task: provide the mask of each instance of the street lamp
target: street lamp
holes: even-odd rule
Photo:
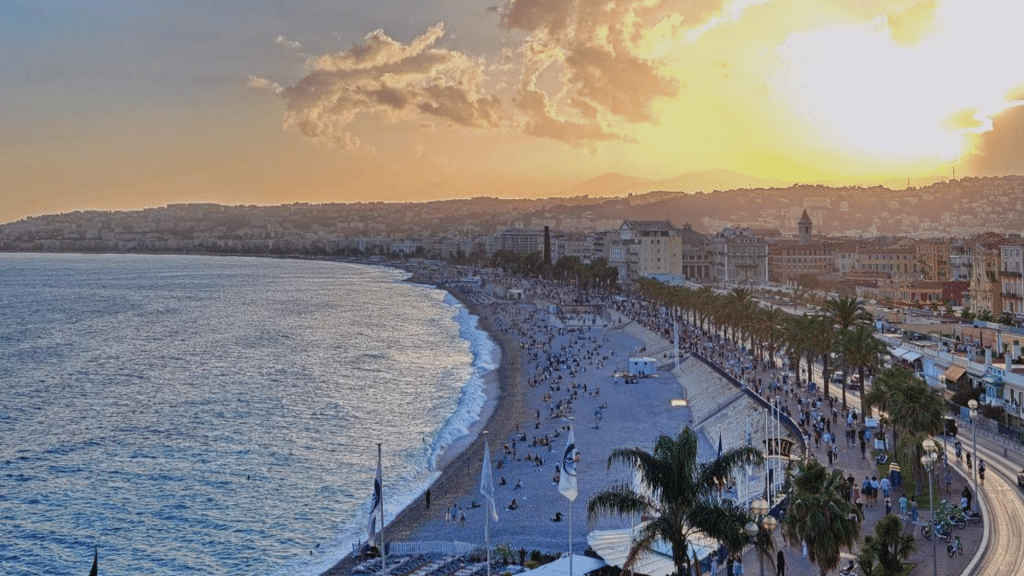
[[[968,400],[969,414],[972,422],[973,442],[972,440],[973,448],[972,447],[974,463],[972,467],[971,467],[975,498],[978,498],[978,484],[976,472],[980,462],[978,456],[976,438],[976,425],[978,413],[978,402],[974,399]]]
[[[933,549],[933,576],[937,576],[937,565],[936,542],[938,536],[935,521],[935,509],[933,493],[932,476],[932,471],[938,459],[937,452],[937,447],[934,441],[930,438],[926,438],[922,444],[925,453],[920,460],[927,473],[929,481],[929,504],[931,512],[931,526]]]
[[[761,527],[770,535],[778,523],[775,518],[767,514],[769,510],[768,502],[763,499],[756,499],[751,504],[751,510],[757,517],[760,523],[760,527],[753,521],[748,522],[744,528],[746,534],[754,541],[756,547],[756,539]],[[760,576],[764,576],[764,567],[763,554],[761,548],[756,549],[759,566]]]

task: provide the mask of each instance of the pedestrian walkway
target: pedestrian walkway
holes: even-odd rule
[[[952,558],[947,555],[945,541],[934,539],[934,558],[940,575],[950,576],[962,574],[979,548],[983,534],[983,525],[968,524],[964,529],[953,529],[955,536],[960,536],[965,552]],[[853,476],[858,487],[865,477],[879,476],[879,469],[869,449],[863,458],[859,446],[847,446],[843,436],[846,425],[844,420],[839,419],[837,426],[832,429],[838,435],[839,459],[829,469],[840,467],[846,472],[845,477]],[[907,530],[914,534],[917,549],[907,561],[915,565],[910,574],[924,576],[933,574],[933,543],[921,535],[920,528],[932,517],[928,509],[921,509],[918,523],[906,522]],[[778,527],[775,531],[776,547],[784,552],[786,563],[786,576],[818,576],[821,570],[807,558],[803,556],[801,543],[786,543],[781,536],[781,531]],[[851,553],[844,550],[840,568],[845,567],[857,554],[866,536],[873,535],[875,526],[886,514],[884,499],[880,493],[877,501],[872,504],[865,502],[861,538]],[[968,483],[954,462],[949,465],[953,480],[947,495],[944,465],[940,463],[936,468],[937,477],[932,480],[940,496],[952,502],[959,502],[959,491]],[[745,574],[759,574],[757,553],[752,549],[747,551],[744,560]],[[811,441],[810,448],[812,456],[822,463],[828,462],[824,443],[817,447]],[[902,488],[892,488],[890,494],[893,514],[900,514],[898,502],[903,493]],[[765,558],[765,575],[776,574],[773,564]],[[917,496],[920,505],[927,497],[927,486]],[[916,495],[907,493],[908,499]],[[837,569],[828,574],[838,574]]]

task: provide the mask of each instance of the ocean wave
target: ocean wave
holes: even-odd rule
[[[469,433],[470,427],[480,419],[483,407],[487,400],[484,377],[487,373],[497,368],[500,354],[499,349],[490,336],[478,326],[479,317],[470,313],[461,303],[450,294],[446,294],[444,303],[455,308],[453,318],[459,326],[459,336],[469,343],[472,356],[472,373],[461,389],[461,394],[456,410],[447,420],[433,440],[428,463],[429,470],[435,470],[438,460],[453,443]]]

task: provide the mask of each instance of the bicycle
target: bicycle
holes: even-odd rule
[[[951,537],[950,529],[942,523],[930,523],[922,526],[921,529],[921,534],[928,540],[932,539],[933,532],[936,532],[939,538],[944,541],[949,542]]]
[[[950,558],[954,557],[957,554],[963,554],[963,547],[962,542],[959,536],[956,536],[954,542],[947,545],[947,553]]]

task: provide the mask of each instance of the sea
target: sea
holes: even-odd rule
[[[369,505],[380,453],[386,521],[417,499],[436,477],[444,454],[478,422],[487,399],[484,376],[496,367],[501,353],[463,306],[441,289],[402,281],[409,275],[391,268],[326,261],[236,257],[154,255],[0,254],[0,573],[9,576],[87,574],[96,552],[102,575],[320,575],[366,539]]]

